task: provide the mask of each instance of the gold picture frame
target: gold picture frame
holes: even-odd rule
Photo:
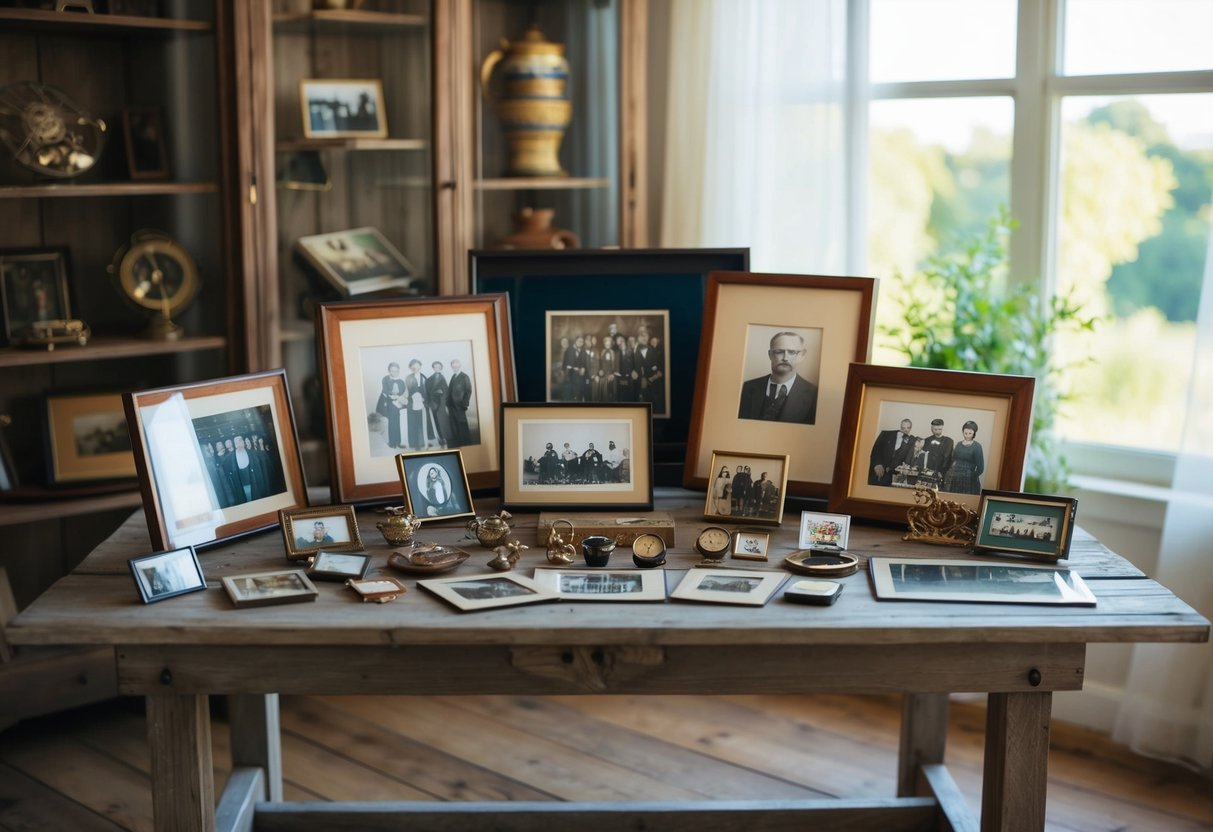
[[[309,79],[299,80],[299,89],[303,135],[309,139],[380,138],[388,137],[383,85],[380,79]]]
[[[790,455],[750,453],[737,451],[712,451],[711,469],[714,473],[706,493],[704,513],[705,519],[744,524],[781,525],[788,486]]]
[[[279,520],[288,560],[305,560],[323,551],[341,552],[362,550],[364,546],[362,541],[354,507],[350,505],[328,505],[283,510],[279,512]]]
[[[457,448],[450,450],[426,451],[397,455],[396,460],[406,511],[423,520],[441,520],[476,516],[461,451]]]

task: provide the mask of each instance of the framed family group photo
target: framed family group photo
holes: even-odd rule
[[[690,488],[709,488],[719,469],[710,463],[714,448],[743,446],[755,452],[773,454],[796,448],[789,462],[786,493],[824,498],[829,491],[843,409],[843,397],[849,364],[869,360],[876,284],[873,278],[759,274],[744,272],[713,272],[709,278],[683,484]]]
[[[980,497],[977,534],[973,547],[974,553],[996,555],[1017,554],[1039,559],[1056,561],[1068,557],[1074,527],[1077,499],[1069,497],[989,490],[982,490]]]
[[[122,396],[118,393],[86,393],[48,396],[45,402],[49,451],[49,481],[54,484],[133,479],[137,474]]]
[[[284,370],[279,370],[125,394],[124,403],[151,541],[156,548],[202,547],[275,526],[281,510],[308,506],[307,496],[295,422]]]
[[[713,451],[710,469],[715,472],[708,488],[704,514],[707,519],[778,526],[782,521],[789,466],[789,455],[784,455]]]
[[[501,403],[515,398],[514,366],[508,329],[508,309],[503,294],[434,298],[326,303],[319,306],[317,323],[325,396],[334,503],[376,502],[399,498],[401,483],[396,461],[397,454],[459,449],[470,488],[489,488],[500,484],[500,438],[497,415]]]
[[[1021,486],[1030,427],[1034,384],[1032,377],[860,364],[852,364],[847,382],[845,407],[839,441],[840,449],[829,499],[829,510],[871,519],[905,522],[907,509],[915,503],[914,492],[920,485],[935,490],[944,498],[977,510],[983,487],[1012,491]]]

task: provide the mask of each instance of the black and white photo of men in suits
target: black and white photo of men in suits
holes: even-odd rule
[[[451,424],[451,434],[449,447],[463,447],[473,444],[469,427],[467,413],[472,398],[472,382],[467,373],[463,372],[461,363],[457,358],[450,361],[451,375],[448,390],[449,417]]]
[[[742,387],[737,418],[815,425],[818,394],[818,387],[799,373],[798,369],[806,357],[806,343],[803,335],[790,331],[780,331],[770,339],[767,355],[770,363],[770,373],[745,381]]]
[[[901,421],[898,429],[881,430],[873,444],[870,456],[868,479],[868,485],[892,486],[893,470],[908,459],[913,450],[915,438],[911,433],[913,424],[911,419],[906,418]]]

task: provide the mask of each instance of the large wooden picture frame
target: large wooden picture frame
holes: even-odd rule
[[[124,394],[124,403],[151,541],[156,549],[180,548],[189,545],[201,548],[278,525],[279,511],[309,505],[296,427],[284,370],[279,370]]]
[[[515,379],[506,296],[500,294],[434,298],[326,303],[319,306],[316,322],[324,387],[334,503],[370,503],[401,499],[401,489],[395,458],[399,452],[460,448],[471,489],[499,486],[500,429],[497,420],[501,403],[515,399]],[[428,386],[438,363],[446,391]],[[464,380],[458,383],[452,369],[457,361]]]
[[[942,498],[962,503],[976,511],[983,483],[1008,492],[1020,490],[1031,422],[1034,385],[1033,377],[858,364],[850,365],[834,476],[829,498],[829,511],[880,520],[905,523],[907,509],[914,504],[914,489],[920,485],[937,488]],[[938,422],[939,438],[952,442],[926,445],[934,436],[932,422]],[[971,444],[962,445],[969,425],[975,425]]]
[[[843,410],[843,395],[850,363],[869,361],[876,286],[874,278],[715,272],[709,275],[691,424],[682,484],[703,490],[715,474],[710,463],[713,448],[742,446],[753,452],[790,455],[787,494],[825,498],[829,491]],[[765,400],[767,381],[774,374],[793,377],[779,399]],[[776,358],[772,344],[783,350]]]

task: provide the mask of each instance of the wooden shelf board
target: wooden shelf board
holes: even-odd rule
[[[275,149],[280,152],[314,151],[325,150],[368,151],[415,151],[427,149],[428,143],[422,139],[390,138],[383,139],[369,138],[341,138],[337,139],[300,139],[278,142]]]
[[[295,13],[278,13],[273,16],[274,27],[280,31],[335,30],[344,30],[353,33],[361,30],[366,34],[374,34],[385,28],[408,29],[412,28],[423,29],[428,27],[428,19],[422,15],[369,11],[347,10],[314,10],[309,12]]]
[[[164,354],[221,349],[227,345],[226,337],[218,336],[203,336],[186,338],[176,341],[157,341],[148,339],[100,335],[95,337],[85,346],[60,346],[51,351],[17,348],[0,348],[0,368],[123,358],[156,354]]]
[[[611,182],[606,178],[544,177],[504,177],[477,180],[474,185],[477,190],[495,191],[514,190],[563,190],[605,188],[610,186]]]
[[[218,183],[209,181],[196,182],[129,182],[82,184],[40,184],[34,185],[0,186],[0,198],[60,198],[176,195],[218,193]]]
[[[302,322],[290,322],[284,321],[280,326],[279,334],[280,340],[284,343],[311,341],[315,339],[315,326],[308,323]]]
[[[200,20],[101,14],[90,14],[75,12],[59,12],[37,9],[3,8],[0,12],[0,28],[13,28],[38,29],[46,31],[85,31],[98,34],[134,32],[145,33],[150,31],[177,32],[212,31],[214,26],[210,21]]]
[[[109,510],[138,507],[142,504],[141,495],[137,487],[97,495],[55,498],[52,490],[47,490],[47,500],[0,502],[0,526],[23,524],[93,513]]]

